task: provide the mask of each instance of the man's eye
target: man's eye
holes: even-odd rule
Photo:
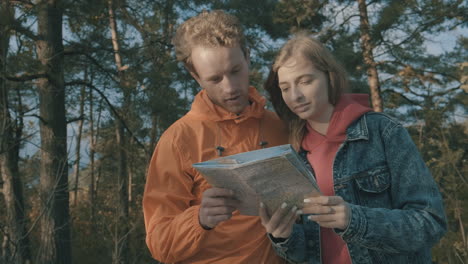
[[[280,87],[280,89],[283,93],[284,92],[288,91],[289,87]]]
[[[300,84],[305,85],[311,84],[313,80],[304,80],[300,82]]]

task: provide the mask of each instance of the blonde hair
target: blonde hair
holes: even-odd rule
[[[337,61],[331,53],[316,39],[303,33],[300,33],[285,43],[278,53],[264,86],[265,90],[269,93],[271,101],[277,113],[288,125],[290,134],[288,139],[295,149],[299,149],[306,130],[306,120],[301,119],[289,109],[282,97],[278,82],[278,69],[286,63],[286,61],[293,57],[303,57],[311,61],[315,68],[325,73],[328,78],[328,95],[330,104],[336,105],[341,96],[349,87],[346,71]]]
[[[234,47],[239,46],[243,52],[245,57],[247,58],[249,54],[243,30],[239,21],[235,16],[228,14],[221,10],[214,10],[210,12],[204,11],[189,19],[179,26],[174,37],[173,36],[172,42],[175,47],[176,56],[177,60],[181,61],[191,71],[195,72],[191,59],[191,51],[195,46],[216,47]]]

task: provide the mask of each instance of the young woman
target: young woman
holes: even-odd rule
[[[291,262],[322,263],[413,263],[431,263],[431,247],[440,240],[446,230],[446,220],[441,196],[437,186],[408,133],[401,124],[384,114],[374,112],[367,106],[368,98],[364,95],[345,94],[348,87],[346,74],[326,48],[316,40],[305,35],[298,35],[286,43],[281,49],[272,68],[265,87],[278,114],[289,126],[291,143],[309,163],[323,195],[304,199],[305,206],[301,210],[291,209],[285,204],[270,217],[262,208],[261,218],[277,253]],[[296,216],[300,215],[299,222]]]

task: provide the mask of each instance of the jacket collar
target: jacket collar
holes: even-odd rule
[[[196,96],[192,104],[191,109],[188,114],[197,119],[209,120],[217,122],[229,120],[233,120],[234,122],[239,123],[247,119],[252,118],[261,118],[265,111],[266,99],[258,93],[254,87],[249,87],[249,98],[250,104],[245,108],[243,112],[238,115],[234,113],[229,112],[221,107],[213,103],[209,98],[205,90],[200,91]]]
[[[369,133],[366,119],[367,115],[368,114],[364,114],[363,116],[350,125],[347,129],[347,137],[346,141],[364,140],[368,140],[369,138]]]

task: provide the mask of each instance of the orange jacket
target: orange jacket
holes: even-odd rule
[[[211,102],[203,89],[196,97],[190,111],[166,130],[159,141],[149,166],[143,201],[145,224],[147,234],[146,243],[154,258],[165,263],[273,263],[286,263],[277,256],[272,248],[258,217],[239,215],[237,210],[231,219],[221,223],[212,230],[205,230],[199,225],[198,215],[202,193],[211,186],[204,179],[191,165],[195,163],[219,157],[215,146],[221,145],[225,148],[223,156],[259,149],[259,141],[267,141],[269,147],[287,143],[287,135],[285,126],[273,112],[265,110],[265,99],[258,94],[254,87],[250,87],[249,94],[251,103],[242,114],[238,115],[229,112]]]

